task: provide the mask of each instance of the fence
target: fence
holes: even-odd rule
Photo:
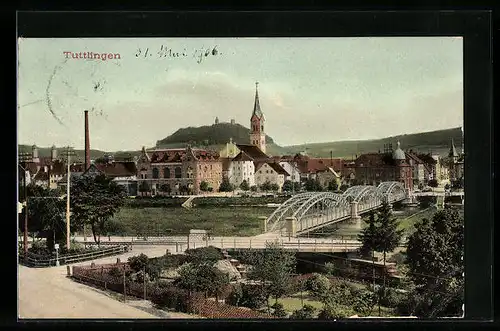
[[[206,299],[202,293],[194,292],[190,294],[185,290],[176,287],[172,285],[165,287],[161,287],[153,283],[147,282],[144,278],[142,282],[132,281],[126,276],[128,270],[130,269],[127,263],[116,263],[116,264],[81,266],[73,266],[72,278],[78,282],[123,294],[123,301],[127,300],[127,296],[148,300],[163,295],[169,303],[169,308],[175,308],[183,312],[195,314],[203,317],[224,319],[235,318],[254,318],[256,319],[273,318],[269,315],[248,309],[233,306],[213,300]],[[231,293],[226,290],[225,297]],[[190,298],[182,302],[182,298]]]
[[[109,248],[97,249],[94,251],[79,254],[63,255],[56,257],[49,258],[31,253],[27,252],[29,253],[25,256],[21,251],[19,257],[19,262],[23,265],[31,267],[45,267],[56,266],[58,261],[60,266],[62,265],[86,261],[109,256],[115,255],[122,254],[131,250],[131,245],[120,245]]]

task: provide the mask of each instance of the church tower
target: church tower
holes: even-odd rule
[[[250,144],[258,147],[264,153],[266,153],[266,136],[264,128],[265,119],[260,107],[258,92],[258,82],[256,82],[256,89],[254,107],[250,122],[251,126],[250,135]]]

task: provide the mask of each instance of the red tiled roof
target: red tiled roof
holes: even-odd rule
[[[122,162],[118,161],[118,162],[105,163],[99,164],[95,164],[97,169],[105,174],[110,177],[125,177],[134,176],[137,174],[137,170],[135,162],[128,162],[124,161]]]
[[[329,158],[309,158],[307,161],[307,172],[312,173],[316,173],[316,172],[325,170],[329,167],[333,168],[336,171],[341,171],[342,169],[343,164],[343,160],[338,158],[331,159]]]
[[[187,155],[189,149],[159,149],[157,150],[149,151],[148,154],[151,163],[167,163],[182,162]],[[219,153],[213,151],[209,151],[200,149],[191,149],[196,159],[200,161],[215,161],[219,159]]]

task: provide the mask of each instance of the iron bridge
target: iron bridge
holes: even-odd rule
[[[266,221],[266,227],[268,232],[276,232],[286,227],[287,219],[291,218],[295,220],[295,232],[297,235],[309,232],[331,224],[354,218],[359,218],[360,215],[380,208],[385,201],[390,204],[407,199],[408,196],[403,184],[395,181],[389,182],[382,182],[378,187],[365,185],[353,186],[349,188],[342,194],[330,192],[312,192],[300,193],[295,195],[286,201],[269,216]]]

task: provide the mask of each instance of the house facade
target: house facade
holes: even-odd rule
[[[201,193],[200,184],[205,181],[213,191],[217,192],[222,181],[222,163],[217,152],[209,151],[201,149],[194,149],[189,146],[183,149],[158,149],[147,151],[143,146],[142,153],[137,162],[137,172],[138,190],[140,195],[164,195],[197,194]]]
[[[245,180],[250,187],[256,185],[255,178],[255,165],[253,159],[248,155],[244,152],[240,152],[230,163],[228,178],[230,183],[236,187],[239,187]]]
[[[259,162],[255,167],[255,183],[257,186],[261,186],[266,183],[275,184],[279,187],[279,191],[281,192],[285,180],[285,176],[289,175],[278,163],[272,162]]]

